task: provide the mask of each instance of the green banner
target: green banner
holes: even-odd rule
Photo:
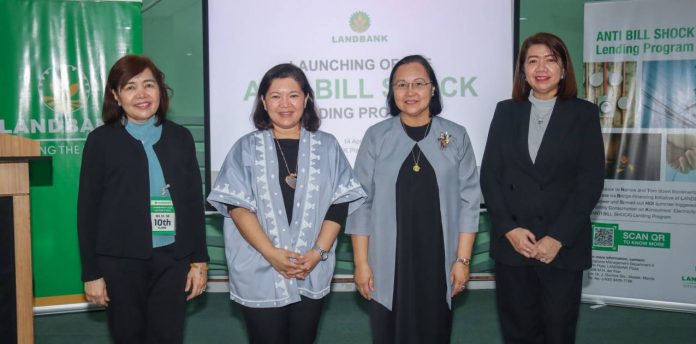
[[[108,70],[117,59],[125,54],[142,52],[140,0],[127,1],[23,0],[3,0],[0,6],[0,22],[3,26],[0,42],[4,52],[0,56],[0,64],[5,72],[0,84],[0,132],[40,140],[42,156],[52,156],[52,165],[31,166],[31,197],[34,282],[36,298],[77,294],[81,294],[83,290],[80,274],[80,266],[76,227],[76,208],[79,173],[83,144],[89,132],[101,124],[101,102]]]

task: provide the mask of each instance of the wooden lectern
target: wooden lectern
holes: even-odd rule
[[[29,161],[40,158],[40,142],[24,138],[10,135],[0,134],[0,239],[2,247],[0,254],[0,265],[3,276],[2,299],[11,300],[13,294],[16,301],[14,306],[9,302],[3,306],[3,311],[0,315],[1,327],[5,327],[0,336],[0,342],[7,343],[34,343],[33,310],[33,293],[31,251],[29,178]],[[14,280],[5,278],[7,276],[14,276]]]

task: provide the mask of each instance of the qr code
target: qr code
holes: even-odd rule
[[[614,247],[614,228],[610,228],[594,227],[594,241],[593,246],[602,247]]]

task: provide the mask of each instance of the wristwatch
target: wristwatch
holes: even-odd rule
[[[325,261],[328,259],[329,253],[327,250],[325,250],[318,246],[318,244],[315,244],[311,249],[316,251],[320,254],[321,260],[321,261]]]
[[[465,266],[469,266],[471,262],[471,259],[468,258],[458,257],[456,260],[457,263],[460,263],[464,265]]]

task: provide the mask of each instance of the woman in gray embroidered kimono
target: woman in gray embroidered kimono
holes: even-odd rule
[[[403,58],[395,65],[390,76],[390,85],[387,101],[393,116],[369,128],[362,141],[355,164],[355,171],[368,196],[366,202],[348,218],[346,233],[352,234],[355,264],[355,283],[362,296],[371,301],[371,321],[374,343],[449,343],[452,321],[451,298],[461,292],[469,278],[469,267],[475,234],[478,229],[480,194],[475,158],[466,130],[461,126],[437,116],[442,109],[437,79],[428,61],[419,54]]]
[[[334,254],[336,237],[348,213],[363,203],[365,195],[338,143],[332,135],[318,130],[320,122],[313,99],[314,94],[302,70],[291,64],[280,64],[270,69],[260,81],[253,119],[257,130],[244,136],[235,143],[228,154],[207,200],[225,217],[224,233],[230,280],[230,298],[241,305],[251,343],[314,343],[322,305],[322,298],[328,294],[335,264]]]

